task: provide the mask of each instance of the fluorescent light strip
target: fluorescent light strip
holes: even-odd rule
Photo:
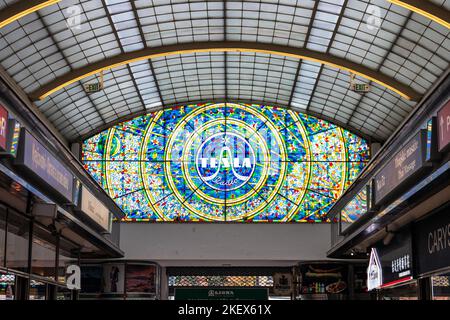
[[[27,15],[37,11],[48,6],[55,4],[62,0],[50,0],[48,1],[18,1],[18,3],[14,4],[9,7],[4,8],[0,13],[0,29],[11,23]]]
[[[422,0],[386,0],[389,2],[407,9],[423,16],[449,29],[450,29],[450,12],[443,7],[439,7],[435,5],[428,1]]]

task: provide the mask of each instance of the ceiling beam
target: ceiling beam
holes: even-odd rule
[[[430,1],[420,0],[386,0],[389,2],[396,5],[400,6],[409,10],[425,17],[449,29],[450,29],[450,12],[443,7],[439,6],[435,4]]]
[[[404,98],[410,100],[417,100],[422,96],[412,88],[388,76],[374,70],[348,60],[324,53],[314,51],[304,48],[298,48],[272,44],[248,42],[230,41],[220,41],[218,42],[203,42],[169,45],[158,47],[147,48],[110,57],[78,69],[59,77],[36,90],[29,95],[33,99],[43,99],[55,92],[75,82],[98,73],[134,62],[173,55],[198,53],[207,52],[248,52],[278,55],[310,61],[317,62],[332,67],[354,73],[362,77],[375,82],[395,92]]]
[[[29,0],[25,1],[19,1],[7,7],[0,11],[0,29],[11,23],[27,15],[37,11],[48,6],[55,4],[62,0],[45,0],[47,1],[39,0]]]

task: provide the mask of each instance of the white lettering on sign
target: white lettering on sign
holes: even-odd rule
[[[69,179],[61,172],[55,167],[51,160],[44,156],[39,148],[36,143],[32,143],[32,161],[36,166],[45,171],[61,185],[64,189],[69,190]]]
[[[439,228],[432,231],[428,234],[428,252],[430,255],[439,252],[448,248],[450,248],[450,224],[448,224],[444,226]]]
[[[416,152],[419,147],[419,142],[418,140],[414,140],[412,144],[412,145],[405,149],[400,152],[399,153],[395,158],[395,168],[401,167],[406,160],[408,158],[415,152]]]
[[[386,183],[386,178],[383,174],[376,182],[376,187],[377,191],[378,191],[384,187]]]
[[[403,273],[403,274],[407,273],[406,271],[410,269],[411,265],[410,256],[411,255],[407,254],[403,256],[392,260],[391,265],[391,269],[392,273]]]
[[[89,216],[98,224],[106,230],[109,231],[109,212],[108,208],[104,205],[89,191],[84,187],[82,188],[81,205],[81,210]]]
[[[444,131],[450,131],[450,115],[446,117],[441,117],[440,122],[440,126],[441,138],[443,141],[444,137]]]
[[[68,265],[66,269],[66,285],[69,290],[80,290],[81,288],[81,274],[80,267],[77,265]]]

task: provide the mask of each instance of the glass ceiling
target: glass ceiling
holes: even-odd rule
[[[63,0],[58,3],[30,14],[0,29],[0,64],[28,94],[51,81],[76,69],[111,57],[149,47],[209,41],[246,41],[305,48],[357,63],[394,79],[423,95],[448,67],[450,60],[450,30],[422,16],[383,0],[354,0],[206,1],[93,0],[85,1]],[[347,72],[313,62],[280,56],[259,53],[215,52],[174,55],[128,64],[105,72],[105,90],[87,95],[81,84],[92,82],[95,78],[89,77],[59,90],[36,104],[62,134],[70,141],[79,140],[127,117],[148,112],[162,107],[191,102],[216,101],[262,102],[287,107],[331,121],[343,127],[379,141],[385,141],[416,104],[404,99],[394,92],[372,82],[370,92],[362,94],[349,90],[349,76]],[[450,11],[450,0],[433,0],[435,4]],[[0,11],[16,1],[0,0]],[[79,27],[73,25],[74,13],[80,13]],[[359,82],[370,83],[365,79],[356,77]]]

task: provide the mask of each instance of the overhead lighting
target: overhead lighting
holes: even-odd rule
[[[389,2],[407,9],[423,16],[437,23],[442,25],[450,30],[450,15],[449,11],[444,8],[435,5],[429,1],[419,0],[386,0]]]
[[[27,1],[18,1],[17,3],[3,9],[0,13],[0,29],[7,25],[29,14],[37,11],[48,6],[52,5],[61,1],[62,0],[50,0],[46,1],[32,0]]]

